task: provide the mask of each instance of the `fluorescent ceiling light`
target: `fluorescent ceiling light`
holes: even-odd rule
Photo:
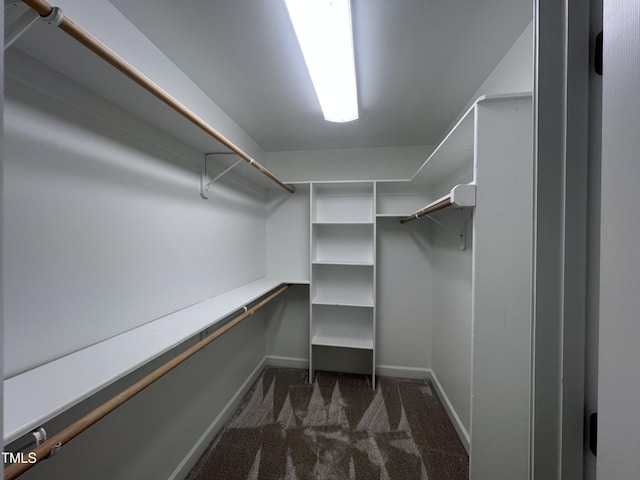
[[[351,16],[350,0],[285,0],[286,5],[325,119],[332,122],[347,122],[358,119],[358,111]]]

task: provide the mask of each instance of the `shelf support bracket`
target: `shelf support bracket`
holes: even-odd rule
[[[227,168],[222,172],[212,179],[211,178],[208,173],[207,166],[207,159],[209,155],[236,155],[235,153],[223,152],[218,153],[211,153],[205,154],[204,160],[204,164],[201,175],[200,190],[200,194],[203,199],[207,199],[208,197],[209,186],[215,182],[244,160],[241,158],[237,160],[237,161]]]
[[[10,25],[7,26],[4,37],[4,49],[5,51],[16,41],[31,28],[40,17],[40,15],[34,10],[28,9],[14,22]],[[13,2],[16,7],[18,6],[18,2]]]

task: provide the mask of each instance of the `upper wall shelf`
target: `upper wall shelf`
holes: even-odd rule
[[[48,21],[66,33],[79,43],[69,41],[69,37],[61,38],[60,33],[54,33],[49,29],[35,29],[28,34],[35,33],[40,37],[38,41],[27,42],[27,51],[34,52],[36,57],[44,60],[58,70],[67,73],[70,77],[87,86],[94,92],[110,100],[157,126],[173,136],[180,137],[179,133],[188,123],[190,130],[198,130],[210,139],[207,147],[195,146],[205,153],[229,151],[271,182],[277,187],[292,193],[295,188],[286,184],[270,172],[245,151],[172,95],[81,27],[63,15],[61,11],[44,0],[23,0],[29,6],[44,18],[55,12],[57,19]],[[131,81],[153,97],[153,101],[166,106],[162,115],[158,115],[157,105],[150,108],[148,95],[141,95],[141,91]],[[110,80],[116,70],[131,80],[125,86],[121,78],[115,79],[113,84]],[[75,68],[69,62],[59,61],[60,58],[74,58]],[[62,51],[64,55],[51,57],[48,51]],[[225,116],[226,126],[238,127]],[[114,68],[105,69],[104,62],[109,64]],[[47,45],[47,52],[42,51],[41,45]],[[201,145],[201,141],[194,143],[187,141],[188,144]],[[76,77],[79,64],[82,70]],[[78,48],[78,44],[83,45],[86,49]],[[191,104],[201,106],[200,101]],[[113,91],[114,84],[120,87]],[[212,102],[207,98],[208,103],[213,106]],[[89,50],[96,55],[88,54]],[[96,75],[102,77],[97,80]]]
[[[476,118],[476,111],[479,104],[523,99],[532,97],[530,92],[508,94],[481,96],[473,104],[460,118],[410,180],[403,181],[377,182],[377,200],[376,217],[406,217],[406,222],[411,217],[420,216],[450,205],[461,207],[475,206],[476,162],[475,156]]]
[[[472,106],[464,115],[436,148],[434,151],[413,176],[411,181],[421,185],[432,187],[440,184],[454,177],[470,173],[473,167],[474,108]]]
[[[133,329],[18,375],[4,380],[4,444],[11,442],[112,383],[197,334],[216,325],[230,315],[281,285],[282,281],[265,277]]]

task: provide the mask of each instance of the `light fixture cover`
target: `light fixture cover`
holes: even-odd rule
[[[358,110],[350,0],[284,0],[297,37],[325,119],[332,122],[346,122],[358,119]]]

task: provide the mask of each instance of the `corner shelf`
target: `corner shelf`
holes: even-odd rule
[[[518,100],[531,98],[531,92],[518,92],[519,93],[482,96],[468,109],[444,137],[432,153],[409,180],[377,183],[378,192],[376,218],[393,217],[406,217],[402,219],[409,222],[409,217],[420,218],[422,212],[428,210],[432,212],[440,204],[462,208],[475,206],[476,172],[476,141],[477,129],[476,120],[478,104]]]

